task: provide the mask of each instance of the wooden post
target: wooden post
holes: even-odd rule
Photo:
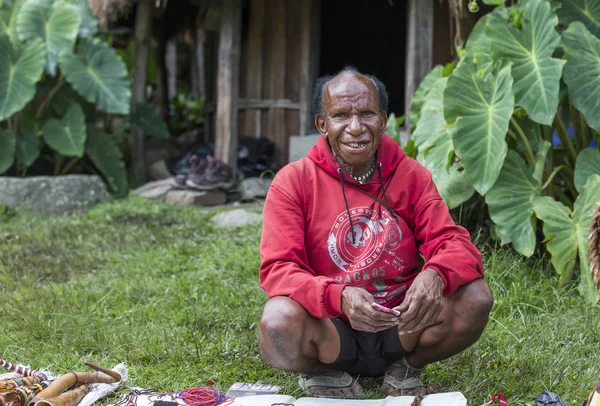
[[[198,11],[195,22],[195,33],[194,37],[195,47],[195,57],[197,69],[198,81],[198,93],[199,99],[203,99],[206,100],[206,90],[205,67],[204,42],[205,41],[204,28],[204,20],[207,8],[206,3],[202,3],[202,5]]]
[[[409,0],[408,5],[408,22],[406,54],[405,109],[405,126],[409,138],[410,122],[410,108],[414,94],[423,78],[432,68],[433,27],[434,23],[434,0]],[[403,145],[408,140],[401,140]]]
[[[168,96],[169,100],[176,96],[177,90],[176,86],[177,74],[177,40],[176,36],[174,36],[168,40],[166,46],[166,66],[168,77],[167,81],[168,91]]]
[[[247,54],[247,68],[245,74],[245,97],[249,99],[262,99],[263,57],[264,29],[264,21],[265,9],[267,5],[266,0],[252,0],[250,3],[250,13],[249,32]],[[243,126],[244,135],[254,135],[258,137],[262,135],[262,113],[260,109],[248,110],[245,113],[245,118]]]
[[[279,0],[269,0],[268,17],[265,21],[266,28],[265,37],[265,66],[263,84],[264,98],[273,99],[285,99],[287,41],[286,30],[286,9],[289,3]],[[286,134],[285,109],[280,108],[269,108],[267,114],[266,135],[275,145],[276,166],[281,167],[287,164],[289,151],[287,149],[289,134]]]
[[[147,80],[147,66],[149,51],[149,44],[151,36],[152,20],[152,16],[154,8],[154,2],[151,0],[140,0],[137,5],[135,28],[135,43],[136,47],[131,102],[131,110],[134,111],[138,103],[145,101]],[[146,178],[145,161],[145,137],[142,129],[133,126],[131,130],[131,151],[132,169],[137,184],[141,184],[145,182]]]
[[[314,117],[312,114],[312,93],[319,74],[320,57],[321,25],[321,0],[312,0],[312,4],[310,18],[310,52],[309,65],[308,94],[308,107],[306,113],[306,126],[305,128],[306,134],[313,134],[317,132],[314,123]]]
[[[239,85],[239,72],[241,37],[241,0],[223,0],[222,5],[219,39],[219,62],[217,82],[217,95],[215,157],[231,166],[236,174],[237,153],[238,107]]]
[[[311,30],[311,18],[312,0],[304,0],[300,17],[301,23],[300,45],[301,49],[300,56],[301,65],[300,74],[300,95],[299,128],[298,135],[302,136],[306,135],[310,109],[311,82],[310,84],[310,64],[307,62],[310,60]]]

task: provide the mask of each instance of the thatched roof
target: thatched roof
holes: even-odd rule
[[[589,250],[588,254],[590,261],[590,270],[592,274],[597,291],[600,293],[600,202],[596,206],[592,215],[592,223],[589,236]]]

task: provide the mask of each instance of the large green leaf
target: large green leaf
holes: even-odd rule
[[[561,284],[572,274],[578,253],[579,255],[581,275],[580,292],[589,302],[594,302],[598,299],[589,272],[589,262],[587,257],[588,249],[588,235],[591,224],[591,213],[594,206],[600,199],[600,175],[593,175],[588,180],[582,192],[575,202],[573,213],[561,203],[549,197],[539,197],[534,200],[534,210],[537,216],[544,222],[543,228],[548,250],[552,256],[551,261],[556,271],[561,277]]]
[[[21,7],[26,0],[13,0],[10,4],[10,8],[7,10],[0,10],[0,37],[3,33],[8,35],[13,43],[18,43],[17,24],[17,17],[19,13]]]
[[[98,29],[99,25],[97,18],[93,14],[89,6],[88,0],[64,0],[75,6],[78,10],[82,20],[79,32],[79,36],[82,38],[88,38],[93,36],[98,33]]]
[[[131,115],[131,123],[135,126],[143,130],[144,132],[157,138],[169,138],[169,130],[158,110],[153,104],[142,102],[136,105],[134,110]]]
[[[101,130],[95,127],[88,127],[88,137],[86,145],[86,153],[97,168],[106,180],[111,190],[118,196],[125,196],[128,190],[127,177],[127,173],[121,153],[115,140]]]
[[[16,145],[16,139],[15,135],[11,130],[5,130],[0,132],[0,173],[3,173],[9,169],[12,165],[14,161],[14,157]]]
[[[554,0],[562,6],[556,10],[560,23],[566,26],[575,21],[580,21],[587,27],[589,31],[597,37],[600,37],[600,3],[596,0]]]
[[[588,124],[596,131],[600,131],[600,40],[591,34],[581,22],[573,22],[562,36],[567,62],[564,71],[564,79],[567,84],[570,101],[584,116]]]
[[[67,54],[60,57],[60,66],[67,80],[80,95],[90,102],[96,104],[99,109],[109,113],[122,114],[129,114],[131,92],[126,68],[124,62],[108,44],[98,39],[89,40],[84,38],[79,45],[77,55]]]
[[[512,243],[516,251],[529,258],[534,252],[536,242],[535,227],[535,217],[533,211],[533,198],[539,195],[539,182],[534,179],[532,171],[517,152],[509,150],[498,179],[492,188],[485,196],[491,218],[496,225],[496,231],[501,240],[502,244]]]
[[[34,97],[36,89],[36,84],[39,80],[43,71],[45,56],[44,44],[41,40],[37,39],[32,40],[18,50],[14,50],[8,36],[0,36],[0,121],[10,117],[16,112],[20,110]]]
[[[419,121],[422,107],[425,102],[425,98],[431,88],[436,81],[442,78],[443,65],[437,65],[424,77],[414,95],[412,101],[410,111],[410,118],[411,132],[414,131]]]
[[[455,152],[461,159],[461,163],[465,169],[467,178],[476,190],[483,196],[493,186],[502,167],[507,151],[505,138],[514,106],[514,97],[512,93],[512,78],[510,74],[510,65],[506,63],[498,63],[494,65],[478,65],[467,54],[461,64],[449,78],[443,97],[444,105],[444,115],[447,122],[455,122],[456,130],[452,136]]]
[[[489,16],[487,14],[478,20],[469,36],[465,47],[467,57],[462,59],[472,59],[476,64],[485,65],[492,62],[493,57],[491,43],[485,34],[487,23]]]
[[[64,156],[71,156],[82,157],[84,152],[84,147],[86,139],[86,128],[85,117],[81,106],[77,104],[73,104],[68,110],[66,114],[60,121],[55,119],[49,119],[45,124],[43,128],[43,135],[44,139],[49,146]]]
[[[594,174],[600,174],[600,151],[594,148],[586,148],[579,153],[576,161],[574,175],[574,183],[576,190],[580,193],[582,192],[585,185],[590,176]]]
[[[18,162],[26,166],[30,166],[39,156],[41,147],[39,138],[35,133],[33,129],[26,129],[21,136],[17,136],[16,143],[16,157]]]
[[[448,162],[454,149],[451,134],[454,129],[446,125],[443,113],[443,93],[449,78],[442,78],[434,83],[430,90],[422,109],[420,118],[413,136],[415,143],[419,148],[418,161],[424,165],[432,174],[433,179],[443,199],[450,208],[456,207],[471,197],[474,191],[465,175],[464,171],[460,171],[460,165],[453,165],[448,169]]]
[[[9,31],[10,16],[10,12],[7,10],[2,10],[0,6],[0,36],[4,35],[8,35]]]
[[[25,41],[29,39],[38,37],[43,39],[46,43],[47,55],[47,62],[46,66],[47,70],[51,75],[55,74],[59,56],[72,53],[75,41],[77,37],[81,23],[81,17],[78,8],[72,5],[62,1],[56,1],[54,4],[46,0],[27,0],[21,8],[17,22],[17,32],[21,41]]]
[[[524,14],[522,20],[522,30],[518,29],[508,21],[508,11],[504,8],[497,8],[489,17],[486,31],[486,35],[491,41],[493,50],[495,54],[512,62],[512,75],[514,79],[515,104],[524,108],[533,121],[540,123],[550,125],[558,108],[560,79],[564,62],[551,56],[560,43],[560,37],[555,28],[558,23],[558,19],[547,0],[528,0],[521,3]]]

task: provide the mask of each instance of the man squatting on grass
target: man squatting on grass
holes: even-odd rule
[[[270,298],[265,305],[259,329],[260,350],[266,362],[276,368],[300,373],[300,386],[315,396],[352,397],[359,395],[363,389],[350,375],[376,376],[385,375],[381,389],[384,395],[409,395],[422,384],[418,375],[427,364],[452,356],[472,345],[483,333],[493,302],[491,291],[484,280],[481,254],[471,242],[467,231],[454,223],[427,169],[406,155],[385,132],[388,98],[383,82],[348,67],[335,76],[319,78],[314,93],[315,125],[322,136],[306,157],[283,168],[274,179],[265,203],[261,247],[260,284]],[[400,317],[373,308],[373,302],[400,311]]]

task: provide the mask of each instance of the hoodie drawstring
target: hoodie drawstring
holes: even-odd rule
[[[397,223],[399,222],[398,218],[390,206],[386,196],[386,191],[381,168],[382,164],[380,161],[376,164],[382,187],[383,201],[358,187],[353,187],[357,190],[382,205],[387,209],[391,216]],[[345,192],[345,181],[344,183],[342,168],[338,168],[337,170],[340,177],[342,192],[350,224],[351,230],[352,243],[355,245],[354,229],[348,202]]]
[[[395,214],[393,210],[391,209],[387,199],[386,194],[385,186],[382,174],[382,168],[381,170],[382,163],[378,161],[377,167],[382,187],[383,198],[385,203],[385,206],[394,220],[398,223],[398,219]]]
[[[354,245],[356,245],[354,233],[354,229],[350,211],[349,206],[345,192],[344,182],[342,170],[341,168],[338,168],[338,173],[340,177],[341,182],[342,192],[347,212],[350,224],[352,243]]]

